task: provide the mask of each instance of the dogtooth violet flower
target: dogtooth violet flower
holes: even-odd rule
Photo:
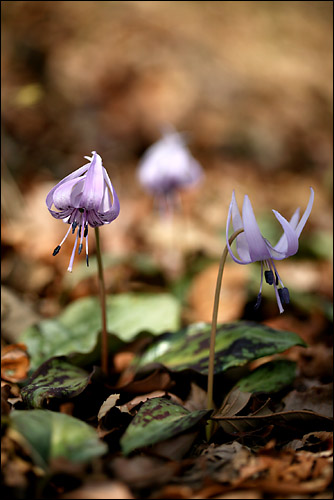
[[[161,139],[148,148],[141,160],[138,167],[138,179],[142,186],[149,192],[160,200],[172,201],[177,190],[190,187],[199,182],[203,175],[203,170],[200,164],[195,160],[186,146],[182,135],[174,131],[164,131]]]
[[[68,269],[68,271],[72,271],[73,263],[76,249],[79,239],[78,255],[82,250],[84,237],[86,245],[86,262],[88,267],[88,226],[95,227],[110,223],[119,216],[120,207],[117,195],[110,180],[107,172],[102,164],[102,158],[93,150],[92,157],[84,156],[89,162],[64,178],[55,186],[51,189],[46,198],[46,204],[49,211],[54,218],[61,219],[70,226],[62,241],[53,251],[54,256],[58,254],[63,244],[71,231],[76,234],[74,245]],[[52,209],[53,204],[56,210]]]
[[[259,307],[261,301],[261,297],[263,281],[263,274],[267,283],[274,286],[277,301],[280,313],[284,311],[282,304],[289,303],[289,291],[284,285],[277,271],[274,261],[282,260],[293,255],[298,251],[299,239],[300,235],[311,212],[314,199],[314,190],[310,188],[311,192],[308,204],[304,213],[300,219],[300,208],[296,210],[288,222],[280,213],[275,210],[272,211],[283,228],[283,234],[276,245],[272,246],[267,239],[263,237],[258,226],[249,197],[245,194],[243,205],[242,214],[241,218],[236,200],[234,190],[229,208],[226,232],[227,248],[233,260],[240,264],[247,264],[259,261],[261,262],[261,276],[260,289],[255,307]],[[229,233],[231,218],[234,231],[241,229],[245,230],[236,237],[236,245],[239,258],[235,256],[229,243]]]

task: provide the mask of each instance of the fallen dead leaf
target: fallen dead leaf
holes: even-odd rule
[[[333,394],[333,383],[330,384],[313,386],[302,392],[295,390],[291,391],[288,395],[284,397],[283,402],[285,405],[285,411],[306,410],[311,410],[321,415],[332,418],[333,416],[333,402],[332,398]]]
[[[244,266],[236,266],[235,264],[227,263],[224,270],[218,315],[218,322],[224,322],[236,320],[240,317],[247,299],[247,289],[248,269]],[[210,266],[196,276],[191,285],[187,298],[189,306],[189,321],[194,322],[199,321],[212,322],[212,314],[219,263]]]
[[[167,483],[173,476],[180,466],[175,462],[170,462],[158,457],[138,456],[138,455],[131,458],[117,457],[111,460],[109,467],[114,475],[126,484],[133,488],[140,489],[148,487],[150,488]]]
[[[13,344],[6,346],[2,349],[1,360],[1,378],[10,382],[18,382],[23,380],[27,378],[30,362],[28,354],[26,345],[21,343]]]
[[[128,487],[123,482],[112,480],[114,481],[90,481],[84,484],[83,486],[63,495],[59,496],[60,499],[118,499],[122,500],[135,498],[132,494]]]
[[[20,334],[27,328],[40,320],[40,316],[35,311],[33,305],[30,301],[22,299],[19,295],[9,288],[5,286],[1,286],[1,311],[2,333],[3,337],[10,343],[17,343],[19,340]]]

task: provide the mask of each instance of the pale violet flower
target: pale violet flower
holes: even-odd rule
[[[77,230],[73,249],[69,264],[68,271],[72,271],[73,264],[76,248],[79,240],[78,254],[81,253],[83,246],[83,238],[85,238],[86,248],[86,261],[88,267],[88,226],[95,227],[110,223],[119,215],[120,207],[118,198],[107,173],[102,164],[102,159],[94,150],[91,157],[85,157],[89,162],[72,173],[59,182],[56,186],[51,189],[46,198],[46,205],[52,216],[69,224],[70,226],[65,236],[59,245],[53,250],[53,256],[57,255],[71,230],[73,235]],[[52,209],[53,204],[56,210]]]
[[[235,196],[234,190],[229,208],[226,231],[226,237],[228,250],[233,260],[240,264],[249,264],[257,261],[261,261],[261,278],[260,289],[255,307],[260,306],[263,281],[263,271],[267,283],[274,286],[277,301],[280,313],[284,311],[282,303],[289,303],[289,294],[288,289],[284,286],[274,263],[275,260],[282,260],[293,255],[298,251],[299,237],[311,212],[314,199],[314,190],[310,188],[311,192],[308,204],[302,217],[300,219],[300,208],[296,209],[289,222],[279,213],[275,210],[272,211],[283,228],[283,233],[277,244],[273,246],[262,235],[258,226],[249,197],[245,194],[241,218]],[[244,228],[244,232],[237,236],[236,241],[237,252],[239,257],[235,256],[229,243],[229,232],[231,219],[234,231]]]
[[[175,195],[178,190],[193,186],[201,180],[204,174],[201,166],[198,162],[191,154],[186,145],[182,135],[174,131],[169,131],[164,133],[161,139],[148,148],[141,160],[138,167],[138,179],[142,186],[151,194],[160,201],[175,203],[174,202]]]

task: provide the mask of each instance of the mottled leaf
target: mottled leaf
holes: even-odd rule
[[[191,413],[183,407],[165,398],[151,398],[142,405],[120,440],[123,453],[126,455],[137,449],[143,448],[165,440],[190,430],[210,413],[210,410],[198,410]]]
[[[220,373],[231,367],[241,366],[252,360],[284,351],[295,345],[306,346],[305,342],[295,333],[287,331],[277,330],[265,325],[244,321],[237,321],[218,325],[215,348],[215,373]],[[142,356],[134,361],[138,369],[142,368],[151,363],[160,363],[170,369],[178,371],[190,368],[204,374],[208,374],[208,362],[211,324],[197,323],[172,334],[164,334],[146,350]]]
[[[295,378],[296,372],[296,363],[286,359],[277,359],[261,365],[248,375],[244,377],[237,383],[237,387],[243,392],[258,393],[256,392],[267,393],[274,393],[292,384]]]
[[[46,399],[55,398],[71,398],[81,393],[86,387],[89,382],[91,375],[82,369],[72,365],[61,358],[52,358],[40,366],[40,367],[29,379],[26,385],[22,388],[21,393],[22,398],[28,407],[41,408]]]
[[[99,301],[94,297],[85,297],[70,304],[57,318],[44,320],[23,332],[21,339],[27,346],[31,361],[31,365],[34,369],[51,357],[78,353],[84,354],[92,352],[98,341],[98,334],[101,329],[101,313]],[[178,329],[180,325],[180,304],[171,294],[141,294],[129,293],[109,296],[107,298],[107,328],[109,332],[114,334],[121,342],[130,342],[141,332],[146,331],[155,335],[167,331],[173,331]],[[118,346],[120,342],[114,341],[112,345]]]
[[[10,415],[10,421],[14,428],[25,438],[35,462],[42,467],[46,468],[50,460],[62,457],[74,462],[85,462],[90,460],[107,452],[107,445],[99,440],[96,432],[94,428],[82,421],[66,414],[39,409],[32,410],[13,410]]]

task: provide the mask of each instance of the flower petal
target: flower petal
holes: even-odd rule
[[[118,197],[115,190],[114,189],[107,172],[104,168],[103,174],[105,183],[107,184],[108,194],[109,197],[111,192],[113,200],[112,199],[112,204],[110,210],[104,211],[99,213],[100,217],[104,224],[108,224],[114,220],[115,219],[116,219],[120,212],[120,205]],[[105,192],[104,195],[105,197]]]
[[[241,233],[236,240],[237,251],[240,257],[243,261],[247,260],[251,260],[249,252],[248,245],[245,233]],[[232,206],[232,221],[234,232],[244,227],[242,221],[236,200],[234,191],[233,189],[231,206]]]
[[[271,257],[270,253],[267,247],[265,240],[262,235],[259,228],[248,196],[245,195],[244,199],[242,215],[243,221],[243,225],[248,246],[250,257],[252,262],[265,260]]]
[[[232,200],[230,204],[229,209],[226,227],[226,244],[229,252],[232,258],[235,262],[243,265],[248,264],[253,262],[251,259],[247,260],[245,259],[241,260],[236,257],[232,251],[231,246],[229,240],[229,236],[230,222],[232,213],[233,197]],[[237,238],[239,238],[240,234]]]
[[[83,189],[80,201],[81,208],[85,208],[87,210],[98,210],[103,198],[104,188],[104,180],[103,173],[102,158],[96,152],[92,152],[93,155],[92,160],[86,175]]]
[[[306,209],[296,228],[296,232],[298,239],[302,231],[311,212],[313,204],[314,198],[314,191],[312,187],[310,187],[311,194],[310,195],[309,201]]]
[[[84,176],[79,178],[70,180],[66,182],[61,185],[54,191],[53,196],[53,202],[56,208],[60,210],[71,208],[78,208],[78,205],[76,203],[82,192],[85,180]]]
[[[287,247],[287,240],[285,235],[283,232],[283,234],[278,242],[275,246],[274,249],[279,252],[284,252]],[[296,229],[298,222],[300,213],[300,209],[298,207],[289,221],[291,228]]]
[[[66,182],[79,177],[85,173],[88,169],[90,164],[85,164],[85,165],[76,170],[67,176],[58,183],[51,189],[46,198],[46,202],[48,209],[51,209],[53,202],[53,195],[56,189],[60,186]]]
[[[284,243],[284,248],[283,243],[281,244],[282,250],[278,251],[276,247],[272,247],[269,242],[266,242],[271,254],[272,258],[277,260],[281,260],[295,254],[298,250],[298,238],[294,229],[288,221],[280,214],[274,209],[273,212],[280,223],[283,229],[285,238]]]

